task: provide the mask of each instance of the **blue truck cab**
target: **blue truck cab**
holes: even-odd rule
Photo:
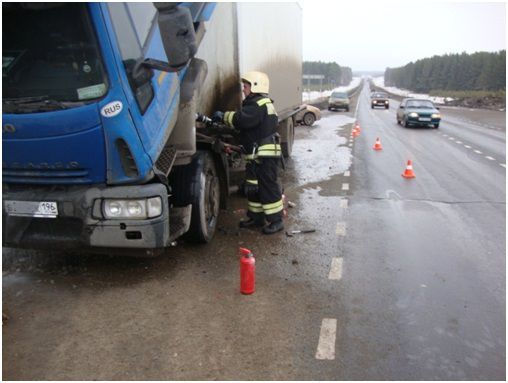
[[[203,25],[213,14],[215,3],[3,3],[3,10],[3,164],[3,244],[12,247],[43,248],[104,248],[141,249],[149,253],[166,247],[183,234],[198,242],[208,242],[213,235],[219,208],[221,190],[228,189],[218,174],[227,172],[224,158],[195,138],[196,95],[206,72],[206,63],[193,57],[204,32]]]

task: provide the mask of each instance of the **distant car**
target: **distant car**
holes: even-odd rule
[[[417,126],[433,126],[434,128],[438,128],[441,120],[441,115],[438,107],[437,109],[431,101],[423,99],[409,98],[404,98],[401,102],[396,114],[396,119],[398,124],[403,124],[406,128],[412,125]]]
[[[306,108],[297,113],[295,119],[296,119],[296,123],[301,123],[308,126],[312,126],[313,125],[315,121],[320,120],[321,116],[321,114],[320,109],[311,105],[310,105],[305,104],[301,106]]]
[[[371,108],[373,109],[376,107],[384,107],[385,109],[389,109],[389,101],[388,96],[386,93],[382,92],[373,92],[371,95]]]
[[[329,96],[329,101],[328,110],[337,109],[344,109],[345,111],[349,111],[349,106],[350,102],[348,94],[344,92],[334,92]]]

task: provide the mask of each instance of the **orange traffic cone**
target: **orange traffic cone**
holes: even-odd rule
[[[360,131],[355,127],[354,129],[353,127],[352,133],[353,137],[356,137],[360,135]]]
[[[359,132],[361,132],[360,124],[357,122],[355,124],[355,129]]]
[[[407,166],[402,176],[406,178],[414,178],[416,177],[413,171],[412,162],[413,161],[409,160],[407,162]]]
[[[379,137],[376,140],[376,141],[373,147],[374,150],[382,150],[382,147]]]

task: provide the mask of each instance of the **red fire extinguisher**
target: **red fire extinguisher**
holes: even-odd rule
[[[255,289],[255,259],[251,251],[245,248],[239,248],[240,257],[240,292],[247,295],[254,293]]]

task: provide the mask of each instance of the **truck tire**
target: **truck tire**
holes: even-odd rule
[[[282,129],[281,130],[282,134],[281,135],[281,147],[284,158],[288,158],[291,154],[294,141],[294,128],[293,119],[290,117],[280,123]]]
[[[208,151],[197,151],[190,165],[179,167],[172,172],[172,176],[170,181],[172,189],[173,198],[175,206],[185,206],[191,203],[192,207],[190,228],[183,237],[186,241],[197,243],[208,243],[212,239],[216,229],[218,219],[220,204],[220,185],[216,166],[212,154]]]

